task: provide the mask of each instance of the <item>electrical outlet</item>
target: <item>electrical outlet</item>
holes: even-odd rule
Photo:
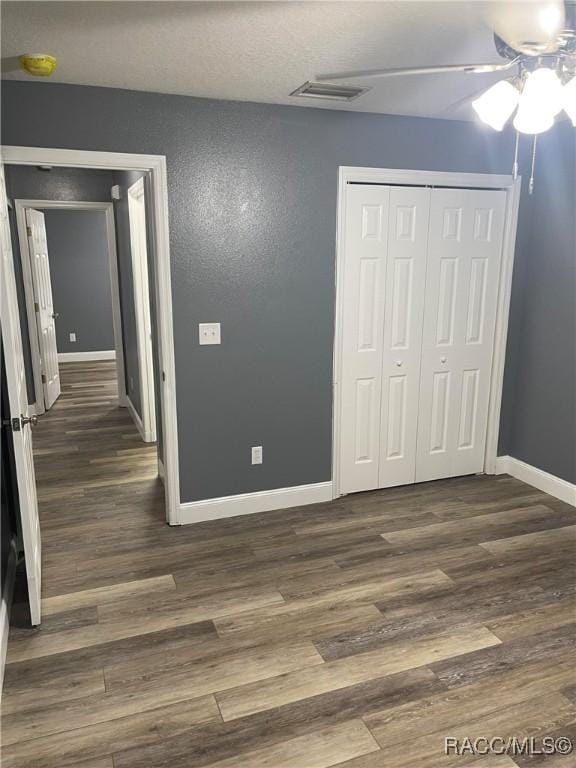
[[[262,446],[256,446],[251,448],[251,461],[252,465],[259,465],[263,463],[263,450]]]
[[[69,334],[69,338],[70,342],[77,342],[76,333],[72,332]]]
[[[199,345],[217,345],[221,344],[221,332],[220,323],[199,323]]]

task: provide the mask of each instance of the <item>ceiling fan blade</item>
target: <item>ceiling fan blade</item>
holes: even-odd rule
[[[319,75],[317,78],[319,82],[337,80],[374,77],[381,78],[400,76],[465,72],[466,73],[492,73],[508,70],[518,62],[518,58],[504,63],[490,64],[478,64],[444,65],[410,68],[384,69],[380,69],[357,71],[352,71]]]
[[[480,89],[476,90],[472,93],[457,100],[449,104],[436,113],[435,117],[442,118],[448,115],[456,113],[464,107],[466,106],[472,109],[471,104],[475,100],[483,93],[487,90],[487,86],[485,85]]]

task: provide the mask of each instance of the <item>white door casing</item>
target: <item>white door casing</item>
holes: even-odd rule
[[[427,258],[430,197],[430,189],[414,187],[390,187],[386,280],[384,304],[384,317],[379,477],[378,488],[415,482],[415,477],[423,313]]]
[[[484,464],[488,408],[506,201],[506,193],[500,190],[433,189],[432,196],[422,351],[416,482],[481,472]]]
[[[346,190],[344,263],[343,268],[343,314],[341,419],[343,436],[341,447],[340,479],[343,494],[378,487],[379,461],[382,348],[384,322],[384,297],[390,189],[384,186],[349,185]]]
[[[146,239],[146,223],[144,181],[142,177],[130,187],[127,193],[129,216],[132,272],[136,321],[140,394],[142,413],[142,427],[143,439],[147,442],[154,442],[156,438],[156,420],[152,339],[148,269],[148,259]]]
[[[22,423],[21,417],[26,416],[28,411],[26,381],[12,252],[3,164],[0,168],[0,244],[1,248],[0,271],[0,315],[10,413],[2,416],[18,419],[19,429],[13,429],[13,443],[21,523],[29,597],[31,620],[33,625],[39,624],[41,619],[41,542],[32,447],[31,424]]]
[[[44,404],[47,411],[52,406],[60,394],[60,382],[55,325],[55,315],[53,303],[47,240],[44,214],[37,210],[28,208],[26,212],[27,232],[31,261],[35,308],[41,363]]]
[[[178,430],[176,405],[175,355],[173,326],[168,199],[168,176],[165,156],[94,151],[90,150],[16,146],[2,146],[0,150],[5,164],[25,165],[30,166],[46,165],[61,167],[140,171],[149,174],[150,186],[150,202],[154,236],[154,289],[158,310],[156,318],[157,341],[160,360],[159,382],[160,402],[160,415],[162,419],[164,482],[167,522],[171,525],[182,524],[180,493],[178,451]]]

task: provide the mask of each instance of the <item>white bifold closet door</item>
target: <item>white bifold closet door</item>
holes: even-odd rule
[[[384,186],[348,185],[347,192],[345,231],[345,258],[343,268],[343,281],[344,294],[342,323],[343,331],[342,353],[343,373],[341,385],[342,419],[341,463],[340,467],[343,493],[378,488],[380,441],[380,416],[382,355],[384,324],[385,279],[390,188]]]
[[[504,191],[349,185],[346,192],[345,247],[342,282],[343,286],[340,470],[340,492],[348,493],[482,471],[505,206]]]
[[[389,226],[384,312],[381,415],[380,420],[380,450],[378,488],[413,483],[415,478],[422,339],[431,189],[415,187],[408,188],[392,187],[390,191]]]
[[[495,327],[505,210],[505,192],[498,190],[434,189],[432,195],[423,334],[416,471],[416,482],[479,472],[483,471]]]

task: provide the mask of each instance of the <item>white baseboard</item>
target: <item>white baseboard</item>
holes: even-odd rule
[[[132,402],[128,396],[126,398],[126,406],[130,415],[136,426],[143,440],[145,440],[145,433],[143,423]]]
[[[15,542],[12,542],[11,549],[8,557],[6,574],[0,610],[0,692],[2,691],[8,642],[10,615],[17,563],[17,552]]]
[[[330,501],[333,497],[332,488],[332,482],[319,483],[236,495],[180,504],[180,523],[185,524],[230,517]]]
[[[134,422],[143,441],[148,443],[155,442],[155,438],[152,434],[148,433],[145,429],[141,418],[137,412],[135,407],[132,402],[128,396],[126,396],[126,406]]]
[[[496,474],[507,474],[559,499],[576,507],[576,485],[510,456],[501,456],[496,458]]]
[[[115,350],[106,350],[102,351],[78,352],[58,353],[58,363],[73,362],[88,362],[93,361],[116,360],[116,354]]]

